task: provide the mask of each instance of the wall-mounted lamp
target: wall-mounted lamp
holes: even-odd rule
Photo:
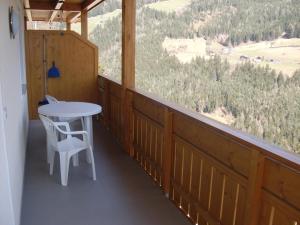
[[[9,9],[9,25],[10,37],[11,39],[15,39],[15,37],[19,29],[19,19],[18,15],[14,9],[13,10],[13,6],[10,6]]]

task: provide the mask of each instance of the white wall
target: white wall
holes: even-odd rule
[[[24,18],[22,0],[1,0],[0,3],[0,93],[0,157],[0,225],[20,225],[21,206],[23,186],[23,181],[28,124],[27,94],[22,93],[22,84],[26,83],[25,72],[24,47],[23,18]],[[20,21],[19,25],[20,29],[14,40],[10,39],[8,21],[8,6],[13,6],[15,10],[19,11]]]

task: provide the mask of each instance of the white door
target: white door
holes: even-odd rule
[[[14,220],[11,194],[10,187],[9,177],[8,164],[5,139],[5,134],[4,121],[6,118],[6,110],[7,109],[3,108],[2,100],[1,83],[0,84],[0,225],[13,225],[15,224]]]

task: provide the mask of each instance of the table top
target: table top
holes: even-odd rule
[[[39,107],[38,109],[38,113],[46,116],[63,117],[80,117],[96,115],[102,111],[102,107],[99,105],[91,103],[81,102],[59,102],[57,103],[44,105]]]

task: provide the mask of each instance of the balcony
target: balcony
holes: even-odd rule
[[[103,1],[98,0],[58,1],[56,5],[49,1],[39,1],[24,0],[24,12],[29,20],[53,20],[57,20],[57,11],[62,10],[62,17],[67,26],[67,31],[20,31],[19,41],[13,41],[12,36],[0,34],[9,48],[2,52],[13,52],[2,57],[6,70],[0,85],[0,115],[0,172],[4,171],[0,178],[6,189],[0,193],[9,200],[0,201],[0,225],[83,224],[129,224],[155,224],[244,225],[300,225],[300,160],[299,156],[268,144],[254,137],[230,128],[215,121],[185,109],[135,88],[135,0],[126,0],[122,1],[122,79],[120,83],[98,73],[98,48],[87,40],[87,11]],[[93,182],[90,178],[90,168],[81,158],[79,167],[71,167],[69,179],[69,187],[62,187],[59,182],[59,169],[56,163],[54,176],[49,176],[46,159],[44,130],[37,118],[37,104],[48,93],[66,101],[84,101],[98,103],[103,107],[103,113],[95,120],[94,135],[97,181]],[[63,75],[60,79],[47,80],[44,67],[49,68],[55,59]],[[26,77],[22,82],[17,76],[25,66],[22,61],[16,66],[15,59],[22,59],[23,46],[26,54]],[[81,36],[71,31],[69,24],[81,18]],[[22,193],[24,157],[26,153],[26,160],[23,196]],[[28,149],[25,154],[27,131],[29,121]],[[1,19],[7,17],[4,11],[0,11]],[[23,45],[22,36],[26,37]],[[9,2],[5,0],[7,7]]]

